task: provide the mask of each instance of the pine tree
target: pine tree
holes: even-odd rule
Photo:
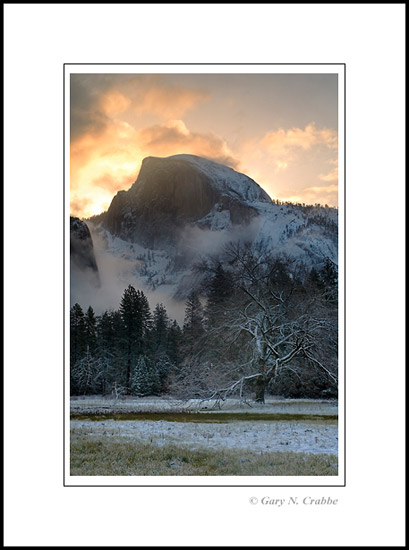
[[[119,386],[123,384],[122,376],[120,340],[122,332],[122,322],[120,314],[116,311],[112,312],[105,311],[97,320],[97,343],[96,356],[100,362],[102,374],[101,381],[101,390],[103,394],[110,393],[113,389],[115,385]]]
[[[155,393],[160,394],[167,390],[167,384],[168,378],[172,371],[174,366],[166,355],[162,355],[156,359],[154,363],[155,365],[155,371],[157,378],[157,389]]]
[[[132,394],[140,397],[155,394],[159,394],[160,390],[160,377],[155,364],[153,363],[147,358],[141,355],[133,368],[130,380],[130,389]]]
[[[161,304],[157,304],[157,305],[153,313],[152,329],[151,333],[152,341],[153,352],[155,357],[161,356],[166,354],[167,350],[168,336],[170,321],[165,307]]]
[[[325,264],[321,272],[322,274],[322,278],[325,283],[329,285],[335,286],[337,284],[338,280],[338,271],[336,265],[333,261],[330,260],[330,258],[326,257]]]
[[[325,287],[325,294],[328,301],[333,302],[337,302],[338,298],[338,272],[336,264],[327,257],[325,263],[325,264],[320,273],[322,282]]]
[[[147,334],[150,328],[150,321],[151,315],[148,300],[142,291],[136,289],[130,284],[123,294],[119,310],[121,315],[123,330],[122,339],[124,346],[124,351],[126,366],[126,371],[125,382],[128,389],[130,388],[130,381],[131,371],[136,362],[139,355],[144,353],[147,341]]]
[[[197,293],[192,290],[187,299],[185,311],[185,316],[183,328],[183,334],[186,353],[191,354],[197,349],[205,332],[204,327],[204,317],[203,308]]]
[[[234,290],[233,280],[231,274],[227,271],[223,269],[222,265],[218,263],[209,289],[206,310],[207,326],[211,327],[222,322],[227,313],[227,308],[229,300],[233,294]]]
[[[98,319],[97,327],[98,341],[99,348],[102,350],[106,350],[112,352],[115,346],[115,335],[113,319],[113,312],[105,311]]]
[[[175,366],[179,366],[181,359],[181,347],[183,335],[182,331],[177,322],[174,320],[169,329],[168,335],[167,350],[167,355],[171,363]]]
[[[70,309],[70,360],[71,368],[78,361],[83,358],[86,352],[86,326],[84,313],[80,305],[77,303]]]
[[[86,341],[90,354],[94,354],[96,349],[97,339],[96,328],[97,322],[95,314],[93,309],[90,305],[85,315],[85,325]]]

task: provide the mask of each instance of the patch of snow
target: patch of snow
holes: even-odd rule
[[[338,451],[338,425],[288,421],[236,421],[225,423],[206,423],[155,421],[147,420],[139,421],[130,420],[126,421],[114,420],[95,421],[79,420],[71,420],[71,428],[80,428],[83,434],[111,437],[120,436],[139,443],[149,443],[153,445],[175,444],[195,449],[229,449],[253,451],[258,453],[278,451],[290,451],[311,454],[327,453],[336,455]]]
[[[210,228],[210,230],[215,231],[223,231],[232,227],[232,224],[229,210],[223,210],[220,204],[216,203],[210,212],[205,216],[201,219],[196,222],[197,226],[201,227],[201,226]]]

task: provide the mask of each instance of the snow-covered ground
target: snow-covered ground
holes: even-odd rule
[[[161,420],[105,420],[101,421],[81,420],[71,420],[71,428],[89,436],[122,437],[133,440],[138,443],[148,443],[159,446],[167,444],[175,444],[194,449],[227,449],[246,450],[255,452],[290,451],[312,454],[325,453],[337,455],[338,446],[338,427],[336,423],[313,423],[298,421],[235,421],[223,423],[172,422]]]
[[[338,412],[337,402],[311,399],[298,399],[268,398],[263,406],[252,402],[244,403],[237,399],[229,399],[222,403],[222,409],[214,408],[216,403],[212,401],[191,400],[185,401],[162,397],[126,398],[117,401],[99,396],[71,398],[71,413],[97,415],[117,413],[157,413],[158,419],[140,419],[122,420],[120,414],[117,420],[100,417],[100,420],[81,419],[73,417],[71,421],[71,428],[78,433],[94,436],[115,437],[124,437],[139,443],[148,443],[155,445],[175,444],[191,448],[251,450],[256,452],[291,451],[312,454],[325,453],[338,454],[338,425],[336,419],[324,417],[336,416]],[[170,421],[169,414],[185,412],[198,413],[194,415],[194,421]],[[292,420],[270,419],[264,415],[292,415]],[[259,420],[245,418],[246,413],[261,415]],[[205,417],[210,413],[216,413],[220,421],[214,422],[214,416]],[[303,416],[298,420],[296,415],[307,415],[315,418],[310,421]],[[225,413],[232,413],[234,418],[227,416],[223,417]],[[167,418],[162,421],[160,412]],[[178,420],[183,420],[184,415],[179,415]],[[244,419],[238,419],[237,415]]]
[[[266,398],[265,404],[258,404],[253,401],[244,402],[237,399],[228,399],[222,402],[198,400],[200,399],[180,400],[169,397],[129,397],[117,400],[109,397],[95,396],[86,396],[82,397],[71,397],[70,404],[71,412],[76,413],[98,411],[102,410],[114,412],[177,412],[192,411],[231,412],[237,413],[284,414],[331,415],[338,415],[338,405],[336,400],[302,399]]]

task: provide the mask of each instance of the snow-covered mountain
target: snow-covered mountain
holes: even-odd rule
[[[178,155],[166,158],[147,157],[143,161],[138,178],[129,190],[117,193],[103,219],[103,225],[111,234],[131,242],[137,242],[153,249],[171,245],[177,245],[187,224],[196,224],[204,228],[224,229],[233,225],[242,225],[247,223],[258,214],[252,203],[271,203],[271,200],[256,182],[230,168],[193,155]]]
[[[119,191],[106,212],[87,221],[94,241],[96,258],[102,282],[115,274],[123,288],[128,284],[158,292],[163,296],[184,298],[193,287],[200,284],[200,275],[191,267],[199,261],[217,255],[222,259],[225,245],[232,241],[251,241],[257,249],[286,255],[309,267],[323,265],[327,257],[338,264],[338,211],[328,207],[297,205],[273,201],[261,187],[249,177],[223,165],[192,155],[177,155],[166,158],[148,157],[144,159],[137,179],[128,191]],[[103,269],[107,263],[111,268]]]

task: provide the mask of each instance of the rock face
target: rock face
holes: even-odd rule
[[[73,280],[81,274],[85,273],[90,281],[92,281],[96,287],[100,285],[99,273],[97,263],[95,257],[93,243],[90,232],[86,223],[75,217],[70,217],[70,249],[71,271],[71,276]]]
[[[271,203],[271,200],[256,182],[232,169],[203,158],[190,155],[177,155],[166,158],[148,157],[144,159],[138,178],[130,190],[117,193],[103,219],[103,226],[112,234],[124,240],[138,243],[146,247],[153,248],[177,243],[181,232],[187,224],[211,228],[215,215],[219,223],[229,226],[248,224],[258,214],[252,203],[256,202]]]

